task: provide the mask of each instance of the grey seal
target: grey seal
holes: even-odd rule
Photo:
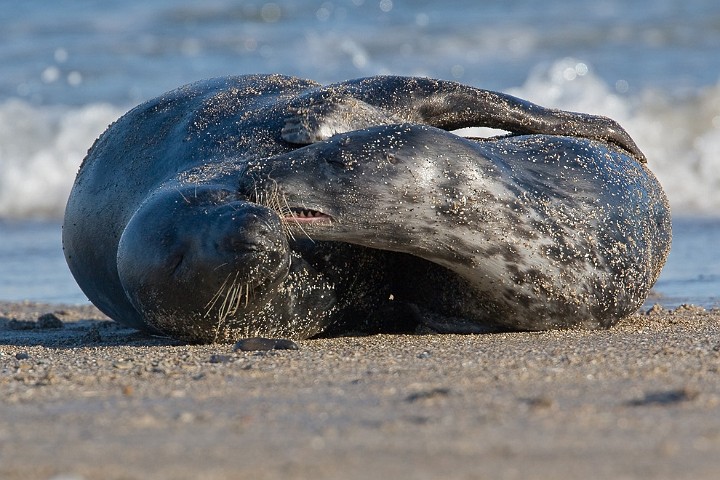
[[[298,235],[276,208],[268,208],[268,198],[257,198],[262,192],[245,192],[248,161],[256,165],[295,151],[314,151],[323,139],[346,131],[405,122],[429,125],[449,130],[472,126],[489,126],[520,134],[547,134],[583,137],[621,146],[643,161],[642,154],[621,126],[607,118],[544,108],[511,96],[445,81],[408,77],[373,77],[324,86],[311,81],[278,75],[249,75],[206,80],[178,88],[134,108],[109,127],[92,146],[80,168],[67,203],[63,227],[63,246],[68,266],[82,290],[99,309],[117,321],[133,327],[196,342],[233,341],[248,337],[308,338],[337,325],[390,313],[416,318],[416,303],[387,302],[395,285],[404,283],[398,267],[435,270],[435,263],[410,254],[334,240],[326,242]],[[294,225],[302,225],[313,212],[290,210]],[[440,267],[443,275],[456,276]]]
[[[540,330],[571,327],[606,328],[640,308],[666,260],[672,238],[668,201],[659,183],[647,167],[627,152],[604,142],[575,137],[540,135],[506,137],[489,141],[466,139],[433,127],[411,123],[373,127],[345,133],[277,157],[249,162],[244,188],[249,192],[272,192],[259,197],[282,198],[275,208],[289,229],[317,240],[349,242],[371,248],[405,253],[444,268],[419,273],[417,266],[408,268],[405,288],[395,285],[394,299],[418,306],[426,324],[448,332],[484,331],[492,326],[523,330]]]

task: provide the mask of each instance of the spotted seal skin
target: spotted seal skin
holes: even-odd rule
[[[371,248],[407,253],[443,268],[424,275],[409,270],[406,283],[413,284],[395,298],[418,306],[430,325],[447,332],[482,331],[492,325],[524,330],[539,330],[571,327],[606,328],[640,308],[666,260],[671,241],[670,215],[666,195],[650,170],[626,151],[596,140],[544,135],[516,136],[488,141],[472,141],[433,127],[411,124],[374,127],[342,134],[286,154],[249,165],[245,188],[276,192],[290,208],[309,212],[302,226],[303,232],[316,240],[349,242]],[[284,220],[291,230],[299,228],[289,217]]]
[[[431,125],[445,129],[478,126],[502,128],[515,133],[543,133],[582,136],[622,146],[642,160],[642,154],[621,127],[607,118],[547,109],[507,95],[443,81],[406,77],[373,77],[324,86],[308,80],[276,75],[253,75],[211,79],[178,88],[134,108],[110,126],[92,146],[79,171],[66,207],[63,229],[64,252],[72,274],[89,299],[108,316],[126,325],[195,342],[231,342],[248,336],[307,338],[335,325],[400,310],[416,317],[415,303],[386,305],[394,285],[398,284],[395,264],[414,269],[436,268],[428,261],[393,251],[363,247],[334,237],[331,242],[309,240],[286,222],[288,217],[297,225],[307,221],[307,212],[288,209],[274,200],[241,190],[248,161],[258,165],[297,150],[315,151],[321,140],[346,131],[402,122]]]

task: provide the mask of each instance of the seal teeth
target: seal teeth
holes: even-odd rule
[[[319,212],[313,210],[303,209],[294,209],[292,212],[294,216],[301,218],[315,218],[323,216],[323,214]]]
[[[296,221],[303,220],[307,221],[312,220],[316,221],[320,220],[325,221],[329,221],[331,217],[322,212],[314,210],[298,207],[290,207],[289,210],[289,214],[284,217],[288,220],[294,220]]]

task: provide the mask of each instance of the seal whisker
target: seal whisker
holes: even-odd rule
[[[218,314],[218,321],[215,330],[215,342],[219,335],[221,327],[225,324],[227,317],[234,315],[238,311],[239,307],[237,303],[239,298],[238,291],[242,288],[242,284],[238,285],[237,279],[239,272],[236,272],[235,277],[230,285],[221,305]]]
[[[220,264],[213,269],[214,271],[219,269],[229,264],[230,263],[226,262],[221,264]]]
[[[226,297],[226,303],[222,306],[224,306],[223,317],[223,323],[227,316],[232,314],[233,310],[237,310],[235,306],[237,304],[238,292],[239,287],[237,283],[238,282],[234,282],[231,289]]]
[[[281,192],[278,192],[288,212],[290,212],[290,216],[294,221],[297,226],[312,243],[316,243],[305,230],[297,219],[295,215],[292,214],[292,211],[287,201],[287,197]],[[282,217],[285,218],[287,217]]]
[[[218,290],[208,302],[205,306],[206,310],[204,317],[208,317],[211,311],[221,296],[224,289],[232,273],[228,274]]]
[[[276,182],[274,182],[269,193],[270,197],[268,206],[272,209],[277,212],[281,219],[292,216],[292,212],[285,198]],[[282,228],[287,237],[291,238],[294,242],[296,239],[292,231],[285,221],[281,221]]]
[[[273,210],[282,219],[293,216],[292,211],[285,200],[283,205],[284,196],[281,193],[277,184],[274,180],[269,188],[259,189],[257,183],[253,185],[254,192],[252,198],[255,203]],[[281,225],[283,232],[286,236],[294,241],[296,238],[286,222],[281,221]]]
[[[176,187],[177,192],[179,193],[187,205],[191,203],[188,198],[184,195],[180,189]]]
[[[224,295],[221,294],[222,298],[222,302],[219,307],[219,317],[221,322],[223,321],[226,314],[228,303],[229,298],[232,296],[232,292],[235,285],[235,280],[233,280],[228,287]]]

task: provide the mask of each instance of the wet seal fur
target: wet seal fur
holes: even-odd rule
[[[68,201],[63,228],[63,246],[70,270],[89,299],[111,318],[130,326],[195,342],[232,341],[248,337],[308,338],[329,329],[387,315],[420,320],[441,330],[458,331],[467,319],[473,332],[479,315],[465,315],[465,308],[450,309],[456,320],[426,305],[433,297],[442,300],[438,305],[455,305],[463,298],[478,306],[485,300],[464,272],[472,263],[455,272],[455,263],[411,249],[405,252],[392,243],[358,241],[359,230],[343,240],[338,225],[350,218],[331,213],[345,197],[326,197],[313,208],[289,189],[293,174],[298,185],[316,182],[292,163],[301,158],[308,168],[325,164],[321,146],[337,148],[337,163],[366,152],[365,166],[390,162],[388,153],[341,145],[339,139],[383,141],[382,135],[399,133],[410,142],[403,130],[376,130],[408,122],[450,130],[473,125],[501,128],[517,134],[548,134],[593,139],[576,144],[590,149],[583,162],[608,153],[627,162],[616,169],[621,172],[632,164],[647,174],[635,183],[605,175],[594,182],[616,182],[616,191],[639,196],[636,218],[640,223],[662,196],[659,189],[647,189],[651,175],[637,163],[645,158],[622,128],[607,118],[547,109],[507,95],[443,81],[406,77],[371,77],[323,87],[311,81],[277,75],[256,75],[213,79],[187,85],[136,107],[113,124],[92,146],[81,167]],[[662,244],[641,241],[640,254],[655,248],[658,257],[640,259],[646,274],[632,299],[605,315],[615,319],[650,286],[660,263]],[[506,296],[524,280],[529,284],[516,290],[522,303],[535,301],[533,286],[546,278],[520,267],[510,271],[515,281],[501,285]],[[545,238],[574,236],[571,226],[547,212],[535,219]],[[499,230],[508,225],[506,217],[487,212],[474,235],[484,239],[486,229]],[[557,240],[544,252],[562,258],[574,255],[573,242]],[[380,188],[385,175],[364,179],[347,170],[337,181],[367,182]],[[604,254],[597,255],[634,276],[629,254],[620,253],[617,263]],[[400,202],[405,194],[397,189],[397,181],[407,185],[407,174],[385,186]],[[435,231],[425,217],[416,221],[417,235],[426,236]],[[446,132],[450,152],[471,142]],[[529,186],[515,185],[514,205],[522,203]],[[502,258],[515,255],[509,241],[496,246]],[[552,328],[552,322],[518,324],[518,328]],[[657,232],[664,231],[669,244],[669,224],[659,222]],[[529,159],[543,143],[536,143],[523,154]],[[486,255],[497,255],[487,240],[482,241]],[[460,173],[461,163],[454,166],[449,155],[447,169]],[[416,291],[408,287],[408,278],[418,278]],[[457,246],[453,243],[443,247],[446,256]],[[416,299],[417,292],[428,290],[427,299]],[[493,303],[478,308],[500,312]],[[463,155],[485,157],[469,149]],[[455,233],[467,238],[466,226]],[[531,187],[542,190],[544,178]],[[425,195],[418,183],[414,195]],[[443,288],[435,288],[438,278],[444,280]],[[400,220],[398,231],[411,224]],[[369,204],[348,203],[367,210]],[[317,192],[334,193],[318,185]],[[492,189],[477,195],[496,195]]]
[[[466,139],[425,125],[403,124],[373,127],[334,136],[325,141],[262,162],[251,162],[245,179],[254,190],[276,192],[291,209],[301,208],[327,221],[303,223],[303,232],[316,240],[349,242],[371,248],[410,254],[447,269],[419,274],[410,270],[407,276],[408,287],[394,298],[417,306],[427,325],[444,332],[479,332],[493,326],[524,330],[538,330],[573,327],[605,328],[640,308],[666,260],[672,238],[668,202],[659,183],[645,165],[621,149],[594,140],[546,135],[515,136],[487,141]]]

